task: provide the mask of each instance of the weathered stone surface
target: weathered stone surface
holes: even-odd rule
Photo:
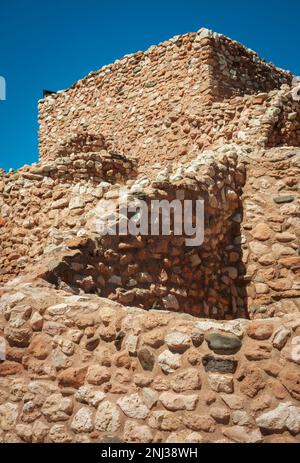
[[[233,393],[234,389],[233,379],[232,376],[224,375],[215,373],[212,373],[208,374],[208,381],[210,386],[213,391],[219,392],[223,392],[229,394]]]
[[[205,371],[215,373],[235,373],[238,364],[237,360],[211,356],[213,355],[206,355],[202,358],[202,362],[205,369]]]
[[[273,324],[269,322],[264,322],[258,321],[250,324],[247,329],[247,333],[251,338],[262,341],[262,340],[266,340],[270,338],[273,332]]]
[[[32,430],[32,442],[35,443],[42,443],[44,442],[49,431],[49,426],[48,426],[44,423],[41,421],[39,420],[34,422]]]
[[[76,400],[82,403],[85,403],[92,406],[97,407],[101,401],[103,401],[106,396],[106,394],[101,391],[96,390],[91,387],[91,386],[86,385],[79,388],[75,395]]]
[[[103,401],[98,407],[97,411],[95,415],[95,429],[99,431],[108,432],[116,432],[120,428],[121,422],[120,417],[120,413],[117,408],[114,404],[108,401]]]
[[[169,351],[165,351],[160,354],[158,358],[158,362],[162,370],[166,373],[172,373],[178,369],[181,365],[181,355],[179,354],[174,354]]]
[[[196,323],[196,327],[201,331],[205,331],[204,332],[212,330],[224,331],[225,333],[229,333],[234,334],[234,335],[239,337],[243,335],[244,331],[244,329],[243,325],[240,321],[236,320],[229,321],[225,323],[213,321],[214,320],[207,320],[203,321],[200,321]]]
[[[264,223],[260,223],[262,224],[258,224],[255,228],[252,229],[251,234],[254,238],[260,241],[264,241],[268,240],[271,236],[272,230]]]
[[[149,413],[149,409],[148,408],[143,402],[140,396],[136,393],[137,394],[133,394],[120,398],[117,402],[117,403],[121,409],[125,414],[127,416],[130,418],[141,419],[145,419]]]
[[[285,195],[287,196],[280,196],[273,198],[275,203],[277,204],[281,204],[290,203],[294,201],[294,196],[290,195]]]
[[[294,337],[291,343],[290,349],[288,349],[287,358],[291,361],[297,363],[295,364],[300,364],[300,336],[295,336],[297,337]]]
[[[252,419],[246,411],[239,410],[232,412],[232,420],[233,424],[241,426],[251,426],[253,421]]]
[[[172,443],[176,444],[181,443],[187,443],[185,444],[194,443],[199,444],[203,442],[203,438],[201,434],[196,432],[184,431],[180,431],[178,432],[172,432],[169,436],[166,441],[167,444]]]
[[[133,355],[136,354],[138,342],[138,337],[136,336],[130,335],[126,340],[125,345],[129,353]]]
[[[94,426],[93,421],[93,415],[91,410],[87,407],[81,407],[74,416],[71,424],[71,428],[74,432],[81,433],[87,433],[93,431]]]
[[[109,369],[106,367],[95,365],[91,365],[88,369],[86,377],[87,382],[94,385],[100,385],[109,381],[111,377],[111,373]]]
[[[265,385],[266,384],[261,370],[255,367],[247,366],[242,372],[239,379],[242,381],[240,388],[241,392],[251,398],[255,397],[260,390],[264,389]]]
[[[134,376],[134,383],[141,388],[150,386],[153,381],[153,379],[151,375],[149,374],[145,374],[139,373]]]
[[[8,431],[14,429],[18,416],[18,405],[8,402],[1,405],[0,406],[0,429],[3,431]]]
[[[174,352],[183,352],[188,349],[191,345],[191,338],[187,335],[183,333],[178,332],[175,332],[168,334],[165,339],[165,341],[170,350]]]
[[[21,373],[22,369],[23,369],[21,364],[14,362],[5,361],[4,363],[0,363],[0,377],[4,377],[14,375]]]
[[[199,372],[195,369],[189,368],[191,369],[184,370],[179,373],[177,373],[172,377],[170,382],[172,389],[176,392],[184,392],[190,390],[197,390],[201,388],[201,378]]]
[[[233,441],[240,443],[258,443],[262,442],[262,436],[259,430],[255,430],[251,431],[246,427],[242,426],[231,426],[233,427],[223,428],[223,434],[227,437]]]
[[[138,351],[137,355],[142,367],[145,371],[152,371],[154,367],[155,361],[155,357],[153,353],[148,349],[147,348],[143,348]]]
[[[45,401],[42,407],[42,412],[49,422],[67,421],[72,413],[73,411],[73,400],[67,397],[64,397],[59,393],[55,394],[51,394]]]
[[[192,342],[195,347],[200,347],[202,344],[204,340],[204,335],[203,333],[195,332],[193,334],[192,332],[191,338]]]
[[[92,351],[96,349],[100,342],[100,337],[99,339],[98,335],[87,340],[86,345],[86,349],[90,351]]]
[[[230,412],[228,409],[220,407],[211,407],[210,409],[210,413],[211,417],[215,420],[215,422],[223,424],[228,424],[230,419]]]
[[[41,161],[13,172],[0,172],[0,442],[80,443],[147,442],[213,442],[299,442],[299,373],[300,355],[298,214],[296,192],[299,182],[300,131],[299,104],[291,74],[263,62],[239,44],[205,29],[177,37],[90,74],[67,91],[47,96],[39,104]],[[133,201],[204,199],[205,232],[203,244],[190,246],[183,236],[176,236],[173,223],[167,236],[101,235],[97,222],[111,215],[111,226],[118,221],[117,213],[120,197]],[[133,218],[136,225],[141,215],[140,210]]]
[[[142,395],[142,400],[149,409],[150,409],[157,404],[158,398],[158,393],[152,389],[145,387],[147,388],[143,388]]]
[[[292,368],[288,368],[281,371],[281,372],[279,376],[282,383],[286,388],[294,399],[300,400],[300,373],[299,369]]]
[[[208,344],[210,349],[217,353],[229,354],[237,352],[241,347],[241,342],[239,338],[232,336],[224,335],[217,333],[213,333],[205,336],[205,338]]]
[[[31,338],[32,334],[32,329],[30,325],[24,320],[20,319],[17,319],[12,321],[9,325],[6,326],[4,333],[6,339],[11,346],[22,347],[27,347],[30,343]]]
[[[281,382],[276,379],[272,379],[274,378],[270,379],[269,380],[267,384],[271,389],[274,396],[275,397],[278,399],[284,399],[287,397],[288,393],[286,389],[282,384]]]
[[[148,426],[144,425],[139,425],[134,422],[130,421],[126,421],[125,424],[123,437],[125,442],[132,443],[151,443],[153,440],[153,435],[151,430]]]
[[[195,410],[198,400],[198,395],[196,394],[186,395],[170,393],[171,392],[163,392],[159,398],[164,407],[168,410],[174,411],[179,410]]]
[[[37,334],[32,340],[30,344],[28,349],[31,354],[36,358],[40,360],[43,360],[47,358],[51,349],[51,338],[42,334]]]
[[[274,334],[272,342],[273,346],[274,347],[279,350],[281,350],[285,345],[287,341],[291,334],[291,331],[288,329],[284,327],[279,327]]]
[[[151,428],[160,430],[161,431],[169,431],[169,432],[178,430],[182,425],[180,418],[173,413],[165,411],[160,410],[160,411],[152,411],[149,417],[148,423]]]
[[[71,387],[78,388],[84,384],[85,379],[87,372],[87,367],[82,367],[84,368],[69,368],[61,372],[58,376],[59,384],[66,387]]]
[[[165,336],[165,330],[161,328],[156,328],[147,333],[146,332],[143,336],[143,343],[155,349],[157,349],[163,345],[165,341],[164,342]]]
[[[71,443],[72,441],[72,437],[71,433],[69,433],[67,429],[64,425],[57,424],[52,426],[49,432],[49,438],[51,442],[56,443]]]
[[[272,352],[271,345],[265,344],[255,344],[247,345],[245,355],[248,360],[253,361],[258,361],[271,358],[270,357]]]
[[[196,413],[185,413],[183,416],[183,422],[187,428],[192,430],[195,431],[201,431],[209,433],[211,433],[215,431],[215,423],[213,419],[211,417],[203,415],[200,415]]]
[[[300,408],[295,406],[290,402],[285,402],[280,404],[274,409],[270,411],[259,416],[256,420],[257,425],[261,428],[270,431],[275,432],[288,430],[293,434],[298,434],[300,431]]]

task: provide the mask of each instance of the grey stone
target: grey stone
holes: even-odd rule
[[[281,196],[273,198],[274,202],[277,204],[281,204],[290,203],[294,201],[294,196],[286,195],[288,196]]]
[[[209,346],[209,348],[215,352],[225,353],[226,354],[236,352],[240,349],[242,344],[239,338],[238,338],[234,336],[225,336],[221,334],[217,333],[212,333],[207,335],[206,334],[205,338]]]
[[[237,366],[238,362],[235,360],[215,357],[211,355],[208,354],[203,357],[202,362],[205,369],[205,371],[209,372],[224,373],[235,373]]]

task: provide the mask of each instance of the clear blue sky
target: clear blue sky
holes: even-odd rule
[[[0,166],[6,170],[36,161],[38,157],[37,142],[37,101],[41,98],[43,89],[58,90],[66,88],[92,70],[96,70],[128,53],[142,50],[178,34],[195,31],[202,27],[207,27],[239,41],[258,52],[263,57],[279,66],[291,70],[296,76],[300,74],[299,56],[300,44],[299,22],[300,12],[299,0],[213,0],[152,0],[147,2],[143,0],[50,0],[0,0],[0,76],[5,77],[7,85],[7,101],[0,101]]]

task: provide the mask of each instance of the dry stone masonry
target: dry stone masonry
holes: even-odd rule
[[[300,82],[289,73],[263,61],[257,54],[238,43],[204,28],[196,33],[181,35],[143,52],[135,53],[92,73],[66,90],[48,96],[39,103],[40,162],[9,172],[0,171],[0,423],[0,442],[180,442],[191,443],[220,442],[257,443],[300,442],[300,226],[299,203],[300,157]],[[121,195],[133,200],[204,200],[204,243],[188,247],[184,236],[176,236],[173,227],[169,236],[106,236],[97,230],[98,218],[119,210]]]

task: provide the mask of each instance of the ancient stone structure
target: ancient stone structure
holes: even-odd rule
[[[261,60],[257,54],[223,36],[201,28],[200,32],[179,36],[146,51],[130,55],[86,77],[67,90],[47,96],[39,105],[40,139],[40,162],[13,172],[0,171],[0,442],[102,442],[114,440],[129,442],[300,442],[300,261],[299,248],[300,108],[299,83],[291,74]],[[198,246],[187,247],[185,236],[176,236],[173,227],[169,236],[106,236],[97,229],[98,218],[118,210],[121,195],[132,201],[141,200],[150,205],[153,200],[204,200],[204,242]]]

